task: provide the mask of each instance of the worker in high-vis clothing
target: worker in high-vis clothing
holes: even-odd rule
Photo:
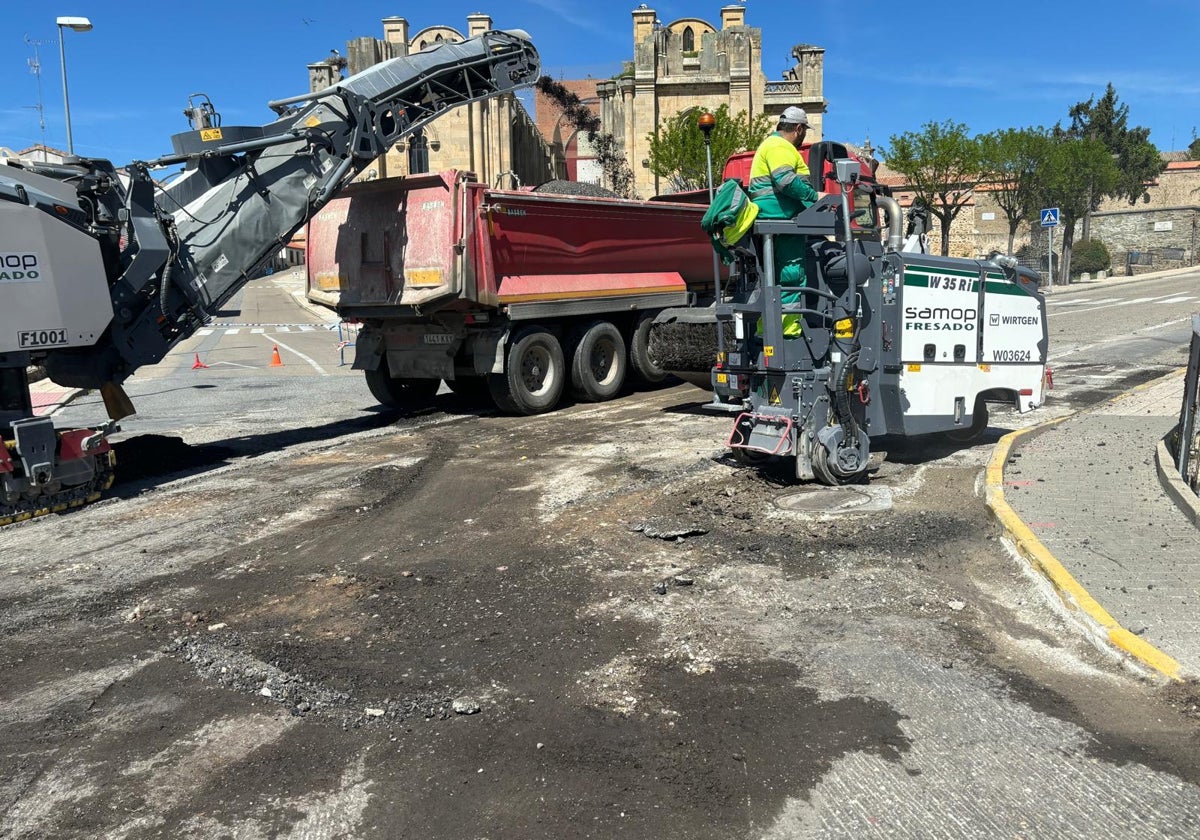
[[[817,201],[820,195],[809,182],[809,169],[799,151],[810,126],[806,112],[802,108],[791,106],[778,117],[776,130],[759,145],[751,165],[749,187],[751,199],[759,208],[758,219],[790,219]],[[776,282],[784,289],[780,297],[786,306],[800,301],[801,292],[786,290],[805,286],[806,278],[804,260],[807,238],[800,235],[775,237]],[[783,333],[786,338],[795,338],[801,334],[801,317],[795,314],[784,314],[783,319]]]

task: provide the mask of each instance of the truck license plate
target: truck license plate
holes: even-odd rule
[[[454,341],[454,334],[424,334],[424,343],[432,345],[451,345]]]

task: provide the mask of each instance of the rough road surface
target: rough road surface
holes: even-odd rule
[[[150,437],[121,444],[122,493],[83,511],[0,531],[0,835],[7,837],[409,838],[1194,837],[1200,828],[1197,704],[1190,692],[1146,683],[1086,641],[1000,541],[977,493],[981,467],[999,430],[975,448],[893,447],[869,486],[831,490],[795,488],[785,476],[738,467],[720,454],[727,419],[699,413],[694,390],[675,388],[528,419],[465,412],[447,396],[437,411],[331,441],[301,441],[276,453],[235,459],[227,446],[189,447]]]

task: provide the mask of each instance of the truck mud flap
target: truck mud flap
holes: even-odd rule
[[[372,330],[364,330],[357,338],[355,342],[355,356],[352,366],[352,370],[377,370],[382,362],[384,351],[383,334]]]

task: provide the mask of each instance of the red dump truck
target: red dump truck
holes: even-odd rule
[[[665,376],[646,353],[650,323],[663,308],[711,303],[714,287],[714,255],[700,224],[706,206],[489,188],[467,173],[449,172],[355,184],[321,210],[310,223],[307,239],[308,297],[363,325],[356,342],[355,368],[363,370],[372,394],[385,405],[399,407],[432,397],[443,380],[457,393],[488,393],[503,411],[532,415],[553,409],[566,389],[577,399],[599,401],[616,396],[629,376],[654,384]]]
[[[665,308],[708,306],[714,301],[714,253],[700,223],[708,204],[708,190],[664,196],[647,201],[548,192],[543,189],[493,190],[465,172],[448,172],[353,184],[312,219],[307,236],[308,297],[363,325],[356,342],[354,368],[364,370],[371,392],[384,406],[405,407],[431,398],[444,380],[454,392],[487,394],[507,413],[536,414],[554,409],[565,391],[582,400],[601,401],[617,395],[628,378],[655,384],[666,376],[647,351],[652,321]],[[832,175],[834,159],[854,157],[844,145],[826,141],[803,148],[817,190],[834,193],[840,189]],[[721,178],[736,178],[746,184],[753,152],[742,152],[728,159]],[[871,180],[871,170],[863,163],[863,180]],[[722,284],[728,278],[725,266],[719,267]]]

